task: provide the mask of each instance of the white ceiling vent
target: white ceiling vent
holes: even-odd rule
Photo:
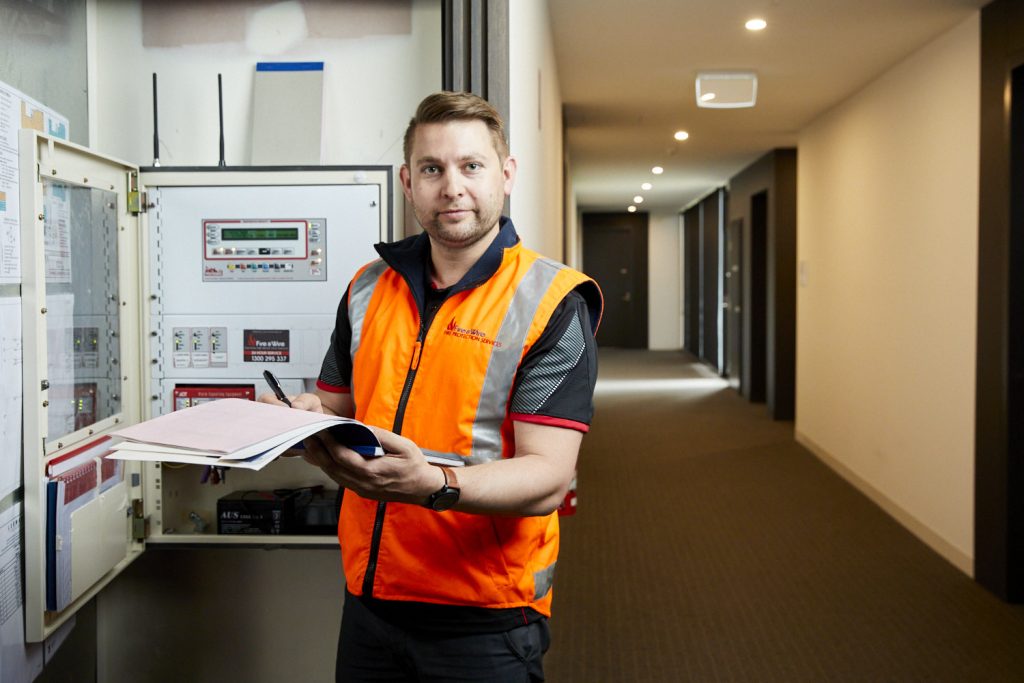
[[[752,72],[701,72],[696,76],[696,102],[699,107],[710,108],[738,108],[753,107],[756,101],[757,89],[757,75]]]

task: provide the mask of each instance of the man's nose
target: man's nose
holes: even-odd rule
[[[443,184],[443,192],[446,197],[460,197],[464,192],[464,186],[457,173],[447,173],[445,176],[445,181]]]

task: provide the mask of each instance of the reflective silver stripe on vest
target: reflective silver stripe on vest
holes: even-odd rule
[[[534,600],[539,600],[545,596],[551,589],[553,584],[554,573],[557,562],[546,568],[534,573],[534,579],[535,587]]]
[[[566,267],[549,259],[538,258],[518,285],[496,337],[483,383],[473,429],[472,452],[466,463],[472,465],[499,460],[502,456],[501,427],[506,415],[507,403],[516,371],[521,359],[527,335],[541,301],[561,269]]]
[[[378,260],[369,265],[350,286],[348,310],[351,331],[350,350],[350,356],[353,360],[360,343],[362,329],[370,300],[381,275],[389,266],[382,260]]]
[[[466,459],[459,455],[454,453],[449,453],[431,450],[423,448],[421,450],[425,456],[432,458],[435,461],[434,464],[445,464],[449,463],[453,466],[461,466],[466,464]]]

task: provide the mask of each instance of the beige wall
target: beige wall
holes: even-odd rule
[[[798,199],[798,256],[803,280],[798,289],[797,436],[960,568],[973,572],[973,455],[978,199],[979,18],[977,14],[917,52],[801,132],[799,143]]]
[[[676,350],[682,348],[682,304],[680,294],[680,276],[682,269],[680,258],[680,215],[675,212],[656,212],[650,214],[648,232],[649,307],[648,324],[648,347],[653,350]]]
[[[441,87],[441,59],[440,4],[434,0],[412,0],[407,23],[395,17],[394,2],[383,8],[380,33],[345,37],[317,37],[324,12],[334,12],[334,21],[343,23],[347,12],[360,21],[357,33],[369,29],[364,19],[373,12],[373,0],[333,8],[328,0],[306,3],[281,3],[277,8],[290,10],[291,27],[306,25],[306,34],[284,31],[276,35],[254,22],[247,30],[230,22],[216,23],[223,11],[252,16],[259,3],[243,6],[220,7],[193,0],[175,4],[176,12],[156,3],[163,35],[191,36],[197,23],[219,26],[220,38],[207,31],[201,39],[172,48],[144,44],[144,17],[139,0],[96,3],[94,54],[95,132],[91,146],[99,152],[146,166],[153,161],[151,73],[158,74],[161,152],[160,161],[163,166],[217,165],[218,135],[217,73],[224,75],[225,156],[228,165],[248,165],[251,157],[254,65],[262,61],[324,61],[323,163],[334,165],[395,165],[395,228],[400,236],[404,207],[397,184],[397,168],[402,162],[402,135],[419,99]]]
[[[565,222],[566,246],[565,263],[577,269],[582,269],[582,230],[580,216],[580,212],[576,198],[571,173],[571,159],[566,157],[566,173],[564,195],[565,206],[564,210]]]
[[[511,150],[519,163],[519,174],[511,200],[511,214],[520,235],[527,246],[551,258],[563,260],[563,251],[562,106],[546,0],[516,0],[509,3],[510,122],[509,131]]]

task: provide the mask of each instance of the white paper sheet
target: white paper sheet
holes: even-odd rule
[[[21,297],[0,298],[0,386],[3,390],[0,394],[0,501],[21,486],[22,422],[22,367],[23,359],[22,344]]]
[[[46,218],[44,229],[45,275],[47,283],[72,283],[70,217],[70,204],[67,186],[53,185],[45,196],[44,207]]]
[[[25,644],[23,611],[24,607],[21,573],[21,503],[16,503],[0,513],[0,680],[13,683],[28,683],[41,673],[43,668],[43,647],[41,643]]]

